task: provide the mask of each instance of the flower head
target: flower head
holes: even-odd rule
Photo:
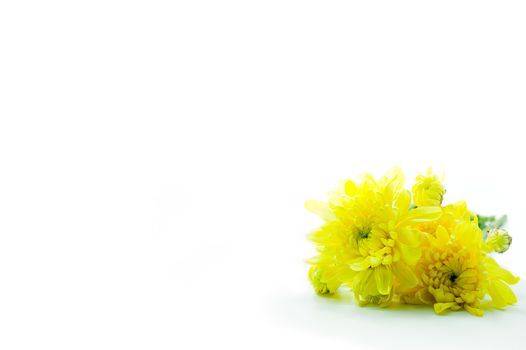
[[[440,206],[442,202],[444,194],[446,192],[441,180],[437,176],[432,173],[432,168],[428,168],[427,175],[420,175],[416,178],[416,182],[412,189],[414,198],[414,202],[416,206]]]
[[[483,298],[488,292],[498,308],[514,303],[516,299],[513,293],[506,283],[516,283],[518,279],[502,268],[483,251],[482,231],[475,223],[461,222],[451,232],[442,226],[437,227],[435,235],[426,235],[428,246],[416,268],[419,279],[419,287],[415,288],[412,293],[401,296],[404,302],[420,304],[433,304],[436,313],[440,314],[449,309],[454,310],[464,309],[476,316],[483,316],[483,310],[480,306]]]
[[[481,265],[482,257],[480,249],[482,234],[478,226],[468,223],[460,223],[451,233],[441,226],[437,229],[436,237],[430,237],[430,248],[427,252],[422,262],[422,281],[428,292],[433,296],[435,312],[440,314],[448,309],[456,310],[463,308],[473,314],[480,316],[484,313],[479,307],[480,301],[484,294],[481,293],[482,279],[482,272]]]
[[[318,247],[319,256],[308,262],[318,267],[322,261],[331,261],[334,276],[339,282],[347,284],[353,289],[356,298],[360,304],[373,303],[382,305],[390,300],[395,287],[402,289],[411,288],[418,282],[410,266],[416,263],[420,257],[420,232],[413,225],[438,219],[442,213],[440,207],[421,207],[410,210],[411,194],[403,186],[404,177],[400,169],[396,168],[377,181],[370,175],[364,174],[360,181],[346,181],[330,195],[329,202],[307,201],[306,208],[319,215],[327,221],[321,228],[313,232],[309,237]]]

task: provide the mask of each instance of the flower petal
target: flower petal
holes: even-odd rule
[[[487,257],[486,259],[487,263],[486,264],[486,268],[490,277],[495,279],[499,279],[509,284],[514,284],[519,282],[520,278],[515,276],[507,270],[501,267],[493,258]]]
[[[468,305],[469,304],[464,304],[464,308],[473,315],[481,317],[482,315],[483,317],[484,312],[482,309],[473,307]]]
[[[344,191],[348,196],[352,196],[356,194],[358,192],[358,188],[354,182],[350,180],[346,180],[344,184]]]
[[[441,314],[445,311],[453,307],[453,306],[457,304],[454,302],[450,302],[446,303],[435,303],[434,306],[434,310],[437,314]]]
[[[421,235],[420,231],[414,229],[408,228],[403,228],[403,229],[399,231],[398,238],[399,241],[404,244],[411,246],[418,246],[421,240]]]
[[[362,271],[357,274],[353,280],[352,288],[355,293],[359,295],[361,295],[365,294],[365,290],[367,289],[367,285],[372,278],[370,278],[372,274],[372,270],[371,269],[367,269],[363,271]]]
[[[476,224],[472,223],[463,222],[458,224],[453,231],[453,233],[457,240],[462,246],[467,247],[474,245],[480,244],[482,241],[482,232]]]
[[[404,262],[409,265],[411,266],[415,265],[418,260],[420,259],[421,253],[421,249],[417,247],[413,247],[403,244],[399,244],[401,256]]]
[[[432,294],[430,293],[429,292],[427,288],[422,288],[424,289],[419,290],[415,295],[422,304],[431,304],[435,302],[435,300]]]
[[[409,211],[405,219],[400,223],[405,225],[409,224],[413,224],[422,223],[438,220],[442,214],[442,209],[439,207],[419,207]]]
[[[374,269],[374,273],[378,292],[384,295],[388,295],[391,290],[393,282],[393,277],[392,273],[388,267],[381,265]]]
[[[440,245],[444,245],[448,242],[450,237],[448,231],[441,225],[439,225],[436,230],[436,238],[438,242]]]
[[[368,269],[370,266],[370,259],[367,259],[370,257],[364,258],[365,257],[360,257],[351,261],[351,262],[349,265],[350,268],[355,271],[362,271]]]
[[[305,208],[311,212],[318,215],[319,216],[326,221],[332,221],[336,219],[336,218],[333,212],[327,203],[321,201],[313,200],[307,200],[305,203]]]
[[[410,191],[406,190],[402,190],[398,196],[395,200],[395,207],[396,207],[403,213],[407,212],[410,206],[411,200],[411,195]]]
[[[394,167],[387,172],[386,175],[381,178],[378,183],[378,186],[385,197],[387,201],[392,201],[400,192],[403,189],[404,177],[403,171],[398,167]]]
[[[515,295],[509,286],[505,283],[499,280],[494,280],[489,283],[488,290],[491,297],[496,307],[500,308],[516,303],[517,299]]]
[[[414,287],[418,283],[418,279],[414,273],[406,264],[402,262],[397,262],[393,267],[393,272],[399,284],[402,289],[408,289]]]

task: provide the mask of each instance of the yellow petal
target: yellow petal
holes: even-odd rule
[[[368,269],[370,266],[370,259],[361,257],[353,260],[351,262],[349,266],[352,270],[357,271],[362,271]]]
[[[482,315],[483,317],[484,311],[482,309],[478,308],[472,307],[466,304],[464,304],[464,308],[473,315],[481,317]]]
[[[307,200],[305,203],[305,208],[311,212],[318,215],[319,216],[326,221],[332,221],[336,219],[336,218],[333,212],[327,203],[315,200]]]
[[[491,297],[496,307],[500,308],[516,303],[517,299],[515,295],[509,286],[505,283],[499,280],[494,280],[489,283],[488,290]]]
[[[368,295],[372,289],[373,293],[376,288],[376,284],[375,283],[372,269],[367,269],[357,274],[353,281],[352,288],[354,292],[360,295]]]
[[[364,282],[362,290],[362,295],[364,296],[368,296],[380,294],[378,292],[376,281],[376,278],[375,278],[373,269],[369,269],[370,272]]]
[[[398,196],[395,201],[395,207],[397,207],[401,212],[405,212],[409,209],[411,200],[411,193],[407,190],[402,190]]]
[[[394,272],[396,278],[402,289],[408,289],[414,287],[419,282],[415,274],[404,262],[399,262],[394,265],[393,270],[393,274]]]
[[[435,303],[434,306],[434,310],[437,314],[441,314],[445,311],[453,307],[453,306],[457,304],[453,302],[450,302],[446,303]]]
[[[442,209],[439,207],[419,207],[409,211],[406,217],[402,222],[403,225],[412,224],[423,223],[438,220],[442,214]]]
[[[364,270],[366,271],[361,271],[357,273],[352,282],[351,288],[355,293],[359,294],[362,282],[362,280],[364,276],[368,271],[369,270]]]
[[[329,239],[329,238],[331,234],[329,230],[325,227],[321,227],[313,231],[307,235],[308,239],[315,243],[322,243]]]
[[[487,257],[486,260],[486,266],[489,276],[494,279],[504,280],[503,281],[509,284],[514,284],[519,282],[520,278],[515,276],[505,269],[500,266],[493,258]]]
[[[439,225],[436,230],[436,238],[439,244],[442,245],[446,245],[449,240],[449,234],[448,232],[443,226]]]
[[[435,302],[433,295],[425,288],[418,291],[415,296],[422,304],[431,304]]]
[[[398,236],[398,240],[402,243],[411,246],[418,246],[420,242],[421,238],[421,234],[420,231],[413,229],[409,228],[405,228],[401,230],[400,229]]]
[[[399,244],[401,256],[403,261],[407,264],[411,266],[415,265],[418,260],[420,259],[421,253],[421,249],[417,247],[412,247],[407,245],[401,244]]]
[[[378,186],[381,190],[388,201],[390,201],[396,197],[399,194],[403,187],[404,179],[404,175],[402,170],[398,167],[394,167],[388,171],[386,175],[381,178],[378,183]]]
[[[391,273],[390,269],[382,265],[380,265],[374,269],[374,273],[378,292],[384,295],[388,295],[392,287],[393,279],[392,273]]]
[[[345,193],[349,196],[354,196],[357,192],[358,190],[356,185],[353,181],[349,180],[347,180],[346,182],[345,180],[344,189]]]
[[[327,283],[327,287],[329,291],[331,294],[335,293],[340,286],[341,284],[341,282],[337,280],[333,280]]]
[[[453,233],[459,243],[463,246],[468,247],[473,245],[482,244],[482,232],[476,224],[472,223],[462,222],[455,227]]]
[[[322,257],[321,255],[317,255],[317,256],[312,257],[305,260],[305,262],[312,265],[316,265],[320,263],[322,261]]]

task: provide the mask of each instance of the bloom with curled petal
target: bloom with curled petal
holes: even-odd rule
[[[518,279],[502,268],[487,254],[482,238],[482,232],[476,223],[460,222],[451,232],[442,226],[438,227],[434,235],[426,234],[425,252],[416,267],[417,274],[419,279],[419,286],[410,293],[401,296],[402,302],[417,304],[434,304],[435,313],[440,314],[449,309],[454,310],[464,309],[474,315],[483,316],[481,302],[487,293],[489,293],[495,306],[501,308],[516,302],[515,296],[507,284],[517,283]]]
[[[428,246],[417,267],[420,286],[412,295],[403,296],[402,300],[408,303],[434,304],[435,313],[440,314],[449,309],[454,310],[464,309],[475,315],[482,316],[483,310],[479,307],[481,298],[484,296],[483,287],[482,255],[481,251],[482,233],[476,224],[461,223],[450,233],[443,226],[439,226],[434,236],[428,235],[427,240]]]
[[[421,235],[414,225],[428,222],[439,218],[442,210],[438,207],[421,207],[411,209],[411,193],[403,188],[404,176],[400,169],[395,168],[377,181],[370,175],[366,174],[362,176],[360,181],[346,181],[335,191],[330,194],[328,203],[313,201],[306,201],[306,208],[322,217],[326,222],[321,228],[313,232],[309,237],[317,246],[319,255],[309,262],[323,270],[328,266],[333,273],[332,278],[351,287],[359,304],[371,303],[385,305],[390,301],[395,288],[406,289],[416,286],[417,279],[411,268],[419,259],[421,252],[420,247]]]

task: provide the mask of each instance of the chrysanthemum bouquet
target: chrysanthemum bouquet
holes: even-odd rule
[[[463,200],[443,207],[442,201],[446,191],[440,178],[429,169],[426,175],[419,175],[411,192],[403,187],[404,177],[401,169],[395,168],[377,181],[369,174],[362,175],[359,181],[344,180],[335,191],[330,193],[328,202],[306,201],[306,208],[324,219],[324,224],[309,235],[309,239],[316,244],[318,255],[307,260],[310,265],[309,278],[317,294],[334,294],[342,284],[351,288],[358,305],[374,304],[384,306],[394,303],[421,304],[433,305],[436,313],[440,314],[446,311],[463,309],[474,315],[482,316],[484,307],[503,308],[516,302],[516,296],[508,285],[517,283],[520,279],[500,266],[491,256],[493,252],[504,253],[511,245],[511,237],[502,227],[506,218],[483,217],[471,212]]]

